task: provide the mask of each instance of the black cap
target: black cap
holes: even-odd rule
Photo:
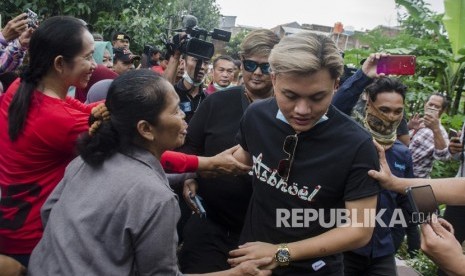
[[[112,41],[121,40],[126,39],[130,41],[131,40],[129,36],[123,32],[115,32],[112,37]]]
[[[140,60],[140,56],[136,55],[133,55],[131,51],[127,49],[123,48],[114,48],[113,50],[114,54],[113,59],[114,57],[114,61],[119,60],[123,61],[124,62],[132,62],[135,60]]]

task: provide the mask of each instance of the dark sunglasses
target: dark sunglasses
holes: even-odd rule
[[[258,63],[252,60],[250,60],[244,59],[243,61],[244,69],[248,72],[255,72],[255,71],[259,66],[260,68],[262,73],[267,75],[268,74],[270,73],[270,64],[268,63]]]
[[[298,140],[298,138],[297,134],[293,135],[290,135],[286,137],[283,145],[283,150],[288,156],[288,158],[283,159],[279,161],[278,168],[278,175],[282,178],[287,182],[289,177],[290,171],[294,158],[296,148]]]

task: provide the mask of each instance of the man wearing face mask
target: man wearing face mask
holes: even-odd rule
[[[408,148],[397,139],[397,129],[403,117],[404,104],[406,88],[398,79],[385,77],[376,74],[376,64],[381,54],[372,54],[364,63],[362,69],[344,83],[333,98],[333,104],[337,107],[341,104],[341,100],[345,99],[360,79],[371,77],[376,79],[366,87],[364,97],[358,101],[352,111],[352,117],[368,130],[375,140],[382,145],[386,152],[387,160],[393,174],[405,178],[413,178],[413,169],[412,158]],[[372,238],[368,244],[361,248],[344,253],[345,275],[396,275],[396,268],[394,256],[403,239],[405,233],[403,228],[407,225],[396,225],[392,229],[388,227],[396,207],[402,208],[404,216],[408,220],[411,210],[406,197],[394,192],[382,190],[378,198],[377,211],[386,210],[381,217],[386,226],[376,225]],[[417,241],[419,245],[418,230],[415,225],[411,227],[417,231]],[[358,96],[354,93],[355,101]]]
[[[213,77],[212,81],[205,90],[205,93],[208,95],[212,94],[217,91],[226,89],[234,86],[232,82],[234,78],[234,60],[229,56],[224,55],[216,58],[213,62]]]
[[[198,59],[194,57],[190,56],[184,56],[185,64],[185,69],[184,74],[182,79],[175,84],[175,90],[180,98],[180,106],[182,110],[186,115],[185,120],[188,124],[201,102],[205,99],[206,95],[203,89],[203,84],[206,74],[210,60],[201,60],[202,63],[198,72],[195,72],[196,66]]]

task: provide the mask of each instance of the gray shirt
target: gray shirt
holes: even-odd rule
[[[180,215],[177,199],[169,186],[166,176],[158,160],[146,150],[136,149],[130,154],[117,153],[104,162],[100,168],[92,168],[79,157],[72,161],[67,168],[63,178],[41,209],[42,220],[45,227],[43,237],[33,252],[29,265],[29,275],[181,275],[177,266],[176,248],[178,239],[176,232],[176,225]]]

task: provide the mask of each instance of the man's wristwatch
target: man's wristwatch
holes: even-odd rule
[[[287,244],[280,244],[275,254],[275,259],[279,267],[280,266],[288,266],[291,260],[289,248],[288,249]]]

